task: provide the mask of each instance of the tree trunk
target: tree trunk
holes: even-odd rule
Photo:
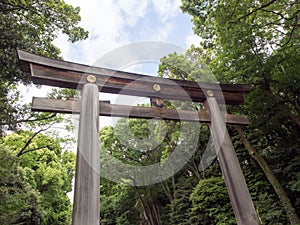
[[[134,189],[137,195],[141,205],[143,212],[144,217],[146,222],[150,225],[152,225],[151,221],[150,221],[148,216],[147,214],[147,210],[141,195],[140,194],[138,188],[135,186],[133,186]]]
[[[168,183],[166,181],[162,181],[161,183],[162,189],[163,187],[164,192],[168,199],[170,203],[173,201],[173,196],[170,190]]]
[[[253,147],[248,140],[246,136],[240,126],[236,125],[235,128],[238,132],[240,136],[242,141],[246,148],[248,152],[258,163],[264,172],[267,178],[273,187],[279,198],[281,203],[284,207],[291,225],[299,225],[300,221],[286,193],[281,185],[268,166],[266,162]]]
[[[152,201],[152,208],[156,223],[156,225],[161,225],[160,213],[158,203],[157,205],[157,201],[155,198],[155,201]]]

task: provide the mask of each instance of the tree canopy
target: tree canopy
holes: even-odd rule
[[[18,84],[30,85],[30,78],[19,70],[16,49],[20,49],[55,58],[60,58],[60,51],[52,42],[61,32],[69,37],[69,41],[74,42],[88,38],[88,32],[78,25],[81,19],[79,13],[79,7],[74,7],[62,1],[34,0],[0,0],[0,77],[1,81],[0,88],[0,162],[1,181],[0,186],[0,224],[33,224],[38,225],[45,224],[69,224],[71,220],[71,202],[67,195],[72,189],[72,180],[74,175],[75,155],[63,147],[69,142],[68,138],[62,138],[50,132],[46,132],[52,125],[67,120],[59,115],[48,113],[41,113],[31,112],[30,105],[20,103],[20,94],[17,89]],[[53,91],[49,97],[63,98],[75,94],[69,90]]]
[[[18,83],[30,84],[30,79],[26,75],[19,70],[17,61],[16,48],[51,57],[59,58],[60,50],[53,44],[53,40],[57,37],[60,32],[67,35],[70,41],[74,42],[88,38],[88,32],[82,28],[77,24],[80,22],[79,7],[74,7],[68,4],[63,1],[45,0],[40,1],[36,0],[0,0],[0,31],[1,35],[0,46],[0,77],[1,81],[0,88],[0,95],[1,101],[0,105],[1,115],[1,120],[0,124],[2,129],[12,129],[16,127],[18,119],[22,118],[23,107],[17,104],[19,97],[19,93],[15,90]]]
[[[27,131],[18,132],[6,136],[0,140],[1,166],[1,205],[0,220],[1,224],[19,224],[22,222],[25,224],[68,224],[71,220],[71,203],[67,193],[72,191],[72,180],[74,175],[75,165],[75,155],[71,152],[67,151],[63,151],[58,140],[39,133],[34,139],[30,139],[34,133]],[[27,146],[28,140],[31,140]],[[26,150],[22,151],[25,146]]]
[[[251,91],[246,97],[245,104],[237,107],[227,107],[228,112],[247,115],[250,120],[251,126],[244,128],[228,127],[256,209],[262,224],[299,224],[299,154],[299,89],[299,36],[299,3],[295,1],[260,1],[256,2],[246,1],[188,1],[182,0],[182,10],[192,15],[192,21],[194,25],[194,32],[201,37],[200,47],[193,46],[183,54],[172,54],[161,59],[159,74],[163,77],[188,80],[205,81],[210,77],[216,78],[212,82],[234,83],[247,83],[251,85]],[[211,161],[212,165],[202,172],[193,169],[193,165],[199,166],[199,160],[205,148],[205,144],[199,144],[195,155],[181,171],[163,183],[160,187],[164,192],[152,191],[148,191],[146,203],[151,199],[155,202],[158,195],[161,202],[165,202],[164,206],[159,207],[160,217],[159,224],[171,223],[178,224],[236,224],[221,174],[216,161]],[[175,103],[184,109],[202,109],[200,104]],[[207,128],[201,127],[201,141],[207,143],[208,136],[202,135]],[[146,224],[157,224],[149,220],[144,216]],[[146,211],[151,215],[151,210],[145,207]],[[136,193],[136,201],[141,198]],[[203,61],[209,66],[204,68]],[[166,108],[171,105],[165,102]],[[143,129],[140,125],[136,127]]]
[[[194,25],[194,32],[202,38],[201,44],[206,52],[210,54],[213,61],[209,66],[217,76],[220,82],[243,83],[248,83],[253,85],[253,89],[248,98],[249,105],[247,114],[250,114],[251,122],[259,125],[265,123],[266,132],[272,132],[272,138],[286,140],[285,134],[289,133],[297,133],[295,129],[299,129],[300,125],[299,120],[299,72],[299,54],[299,1],[257,1],[255,2],[246,0],[240,1],[188,1],[182,0],[182,10],[193,16],[192,21]],[[275,126],[282,122],[286,132],[279,132],[283,129]],[[252,118],[252,112],[256,114],[261,114],[259,118]]]

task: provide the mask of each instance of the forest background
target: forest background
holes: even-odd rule
[[[249,127],[228,126],[229,131],[259,217],[261,224],[299,224],[300,208],[300,150],[299,146],[300,108],[299,94],[300,90],[300,30],[300,9],[298,1],[279,1],[273,0],[251,1],[247,0],[239,1],[181,1],[181,11],[192,16],[194,33],[200,37],[200,47],[191,46],[184,54],[173,53],[161,59],[158,74],[162,77],[190,80],[196,79],[193,75],[202,72],[198,65],[204,61],[215,75],[220,83],[246,83],[251,85],[251,92],[247,94],[245,104],[228,108],[229,113],[247,115],[251,123]],[[0,88],[1,133],[0,146],[0,224],[70,224],[72,205],[67,195],[72,189],[72,180],[74,176],[75,155],[68,147],[73,140],[69,137],[62,137],[50,128],[59,123],[68,124],[65,129],[71,129],[70,118],[57,114],[31,112],[30,105],[19,103],[20,94],[17,88],[20,84],[31,85],[30,78],[21,72],[18,67],[16,52],[18,48],[38,54],[61,59],[59,49],[52,43],[59,31],[68,36],[70,42],[84,41],[88,36],[88,32],[78,25],[80,21],[80,9],[61,1],[0,0],[1,17]],[[236,224],[226,189],[217,159],[204,171],[199,171],[200,156],[206,148],[209,132],[207,125],[201,125],[201,134],[195,146],[197,150],[186,165],[177,173],[163,182],[143,187],[128,186],[101,178],[100,191],[101,195],[100,220],[101,224],[228,224]],[[132,134],[141,139],[147,138],[151,123],[146,120],[129,119],[119,121],[115,127],[107,126],[102,129],[100,139],[102,146],[110,150],[110,154],[126,163],[134,165],[147,165],[162,161],[172,153],[178,144],[189,139],[180,135],[180,123],[168,122],[163,125],[167,135],[160,145],[152,152],[138,152],[125,146],[117,137],[116,130],[131,142],[127,130],[129,125]],[[74,96],[76,91],[63,89],[50,92],[49,97],[63,99]],[[199,110],[201,105],[184,103],[178,107]],[[170,103],[165,101],[165,107],[171,107]],[[154,131],[159,135],[159,125]]]

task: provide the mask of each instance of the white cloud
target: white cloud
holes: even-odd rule
[[[179,0],[152,0],[152,2],[154,6],[162,20],[164,22],[173,17],[181,13],[180,9],[181,1]]]
[[[201,37],[198,37],[200,36],[193,34],[191,34],[186,37],[186,41],[184,42],[186,42],[186,46],[188,46],[188,47],[192,45],[192,44],[196,46],[199,46],[200,44],[201,39],[202,41]]]
[[[126,27],[126,21],[122,18],[122,14],[120,12],[120,6],[113,1],[97,0],[82,1],[80,0],[68,0],[68,3],[81,8],[80,12],[81,18],[80,26],[89,31],[89,38],[86,40],[78,42],[74,44],[67,42],[65,38],[60,37],[55,43],[63,50],[63,57],[68,60],[74,61],[87,64],[92,64],[97,58],[113,48],[128,42],[128,37],[124,31]]]
[[[139,19],[140,18],[145,16],[147,12],[148,0],[119,0],[115,3],[118,5],[119,9],[123,14],[122,18],[125,20],[127,25],[132,26],[136,24]]]
[[[155,40],[163,41],[167,41],[173,28],[174,28],[174,25],[172,23],[168,22],[166,23],[164,23],[163,26],[159,27],[156,27],[154,31],[155,32],[151,32],[150,39]]]
[[[53,41],[53,44],[60,49],[62,54],[61,54],[64,59],[66,57],[66,53],[69,52],[70,48],[70,44],[69,44],[67,35],[60,33],[57,38]]]
[[[148,40],[163,41],[175,40],[176,43],[183,46],[191,43],[195,43],[197,39],[192,35],[183,38],[182,40],[186,39],[186,43],[182,43],[176,42],[177,34],[173,34],[177,26],[178,29],[178,21],[182,18],[185,22],[185,18],[181,17],[182,13],[180,9],[181,0],[115,0],[111,1],[103,0],[91,0],[87,1],[77,0],[66,0],[68,3],[81,8],[80,14],[82,19],[80,25],[89,31],[89,39],[73,44],[67,41],[66,35],[60,35],[55,43],[62,51],[62,55],[65,60],[93,65],[100,57],[114,49],[123,45],[138,41],[146,41]],[[187,36],[183,32],[181,36]]]

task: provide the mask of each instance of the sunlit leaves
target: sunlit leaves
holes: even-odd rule
[[[12,155],[18,155],[19,157],[15,159],[19,167],[18,169],[23,173],[24,179],[38,195],[40,202],[34,203],[36,207],[40,207],[43,215],[43,219],[39,224],[68,224],[71,218],[71,206],[69,198],[66,194],[72,190],[72,180],[74,176],[75,162],[75,155],[71,152],[63,151],[60,145],[59,141],[41,134],[35,136],[23,151],[23,153],[19,154],[33,134],[32,132],[26,131],[21,132],[8,135],[1,139],[0,144],[0,148],[9,148]],[[6,174],[2,178],[12,179],[14,175]],[[1,161],[1,172],[4,167],[3,163]],[[18,184],[13,184],[12,187],[17,188]],[[28,224],[33,224],[33,221],[29,222]]]
[[[41,208],[39,204],[39,194],[38,192],[27,179],[23,169],[19,167],[19,162],[17,158],[11,154],[11,153],[6,147],[0,146],[0,175],[1,179],[0,184],[0,224],[28,224],[37,225],[41,224],[43,217],[43,213]]]
[[[51,0],[44,0],[40,1],[34,0],[9,0],[0,2],[0,31],[1,35],[0,50],[0,72],[1,86],[0,84],[1,101],[0,108],[3,113],[1,117],[1,130],[16,129],[19,125],[15,123],[24,115],[23,110],[19,110],[20,106],[11,104],[13,99],[9,97],[9,93],[16,93],[13,89],[19,82],[26,84],[31,82],[28,75],[21,72],[18,68],[17,57],[16,52],[17,48],[25,50],[50,57],[59,58],[60,51],[57,47],[53,45],[53,40],[61,33],[66,34],[71,42],[82,40],[87,38],[88,32],[81,28],[78,24],[81,18],[79,14],[80,10],[78,7],[74,7],[61,0],[57,1]]]

